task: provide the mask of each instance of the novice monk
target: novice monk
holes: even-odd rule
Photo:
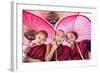
[[[25,59],[23,60],[26,62],[34,62],[41,61],[45,61],[46,45],[44,44],[48,36],[47,32],[43,30],[42,30],[38,32],[35,37],[35,43],[33,43],[33,44],[30,49],[30,50],[26,55]]]
[[[65,35],[63,31],[62,30],[58,30],[57,32],[56,30],[56,34],[55,39],[51,45],[50,43],[47,47],[47,51],[45,59],[47,61],[51,61],[49,60],[54,61],[59,60],[57,61],[69,60],[70,58],[70,48],[69,48],[66,46],[62,45],[63,40],[64,42],[64,37]]]
[[[81,60],[88,59],[89,59],[88,52],[87,48],[86,50],[86,45],[83,41],[77,42],[76,41],[77,37],[78,39],[78,34],[75,32],[67,32],[66,36],[67,40],[67,41],[70,45],[71,51],[71,59],[74,60],[79,60],[83,59]]]

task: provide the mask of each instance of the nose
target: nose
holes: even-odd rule
[[[42,41],[42,40],[40,40],[39,42],[41,45]]]
[[[42,40],[39,41],[42,42]]]

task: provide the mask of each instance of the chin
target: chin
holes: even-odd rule
[[[43,45],[39,43],[38,43],[38,45]]]
[[[60,45],[62,43],[59,42],[56,44]]]

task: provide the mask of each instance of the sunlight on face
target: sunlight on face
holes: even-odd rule
[[[40,34],[39,32],[36,36],[36,41],[38,45],[40,45],[44,44],[47,38],[46,38],[45,34],[44,34],[40,32]]]
[[[73,45],[76,40],[74,34],[70,32],[69,31],[66,35],[67,38],[67,42],[71,45]]]
[[[56,34],[56,39],[55,37],[57,44],[61,44],[64,40],[64,32],[62,31],[57,31]]]

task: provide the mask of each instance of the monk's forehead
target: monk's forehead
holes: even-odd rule
[[[44,33],[40,32],[39,31],[38,35],[46,35]]]
[[[67,34],[71,34],[72,35],[74,33],[70,32],[65,33]]]
[[[44,38],[45,37],[46,39],[46,35],[44,33],[40,32],[37,34],[37,35]]]
[[[55,34],[60,34],[64,35],[64,31],[60,30],[59,30],[55,32],[57,33]]]
[[[73,36],[75,35],[71,32],[69,32],[68,31],[67,36]]]

